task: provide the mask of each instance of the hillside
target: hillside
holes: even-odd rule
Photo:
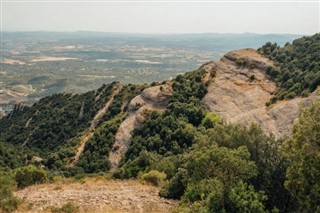
[[[241,124],[246,126],[252,123],[256,123],[267,133],[273,134],[278,137],[290,136],[292,127],[299,115],[299,111],[301,107],[306,107],[311,103],[320,100],[320,98],[314,91],[307,97],[297,97],[293,99],[287,99],[276,103],[270,106],[265,105],[279,92],[276,84],[266,72],[271,67],[276,67],[275,62],[271,61],[252,49],[236,50],[228,53],[217,62],[208,63],[202,67],[207,70],[215,70],[216,76],[208,88],[208,92],[202,100],[204,107],[213,112],[217,112],[223,118],[226,123],[234,123]]]
[[[276,209],[282,212],[300,211],[306,208],[308,212],[319,211],[320,205],[316,198],[320,192],[310,193],[320,183],[316,181],[320,176],[318,166],[319,158],[317,154],[313,155],[310,150],[318,150],[320,130],[318,121],[320,96],[317,88],[320,84],[317,80],[307,86],[305,76],[318,76],[320,71],[311,66],[303,67],[303,74],[288,75],[286,80],[300,84],[298,91],[303,91],[308,86],[308,92],[303,92],[281,98],[286,87],[290,94],[297,86],[289,87],[281,77],[291,68],[301,69],[296,57],[305,53],[319,53],[319,34],[296,40],[282,48],[276,46],[277,51],[286,56],[287,60],[280,61],[265,51],[268,44],[257,51],[252,49],[235,50],[226,54],[218,61],[207,62],[197,70],[179,75],[175,79],[149,85],[123,85],[118,82],[104,85],[98,89],[82,94],[58,94],[44,98],[32,106],[18,104],[10,114],[0,120],[0,168],[14,169],[31,164],[43,169],[52,182],[55,176],[82,178],[92,174],[110,173],[116,179],[136,178],[161,187],[159,195],[164,198],[181,200],[177,212],[249,212],[269,212]],[[309,165],[299,170],[293,169],[302,165]],[[301,142],[305,142],[308,148],[301,148]],[[317,64],[319,60],[315,56],[312,60]],[[301,184],[298,190],[294,187],[297,183]],[[279,74],[274,77],[275,69]]]
[[[171,78],[179,74],[198,67],[207,60],[220,58],[227,51],[246,47],[257,48],[267,41],[277,42],[281,44],[299,37],[299,35],[281,34],[267,35],[251,34],[247,33],[241,34],[154,34],[107,33],[98,32],[2,32],[3,40],[1,51],[3,55],[0,60],[1,67],[0,76],[0,117],[3,110],[7,115],[16,103],[24,103],[31,104],[44,97],[57,93],[68,92],[80,94],[98,88],[104,83],[110,83],[114,81],[119,81],[126,84],[133,83],[138,84],[149,83]]]

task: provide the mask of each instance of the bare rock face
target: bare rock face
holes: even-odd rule
[[[111,164],[111,172],[115,171],[117,168],[121,159],[126,152],[130,144],[132,138],[131,134],[134,129],[141,125],[149,111],[155,110],[160,111],[165,110],[169,102],[172,95],[172,88],[170,83],[167,84],[150,87],[146,89],[139,95],[132,99],[129,105],[129,114],[127,118],[122,122],[116,134],[115,138],[115,142],[112,149],[109,154],[109,160]]]
[[[132,99],[129,105],[129,109],[130,111],[134,111],[136,109],[142,107],[140,106],[148,105],[152,108],[166,108],[172,95],[172,91],[170,83],[166,84],[150,87],[144,90],[143,90],[141,94]]]
[[[26,109],[31,107],[30,105],[22,103],[17,103],[19,104],[15,104],[13,109],[10,114],[10,118],[11,117],[15,114],[23,111]]]
[[[209,110],[214,111],[221,115],[225,122],[246,125],[253,123],[260,125],[265,132],[274,134],[277,137],[290,136],[292,126],[299,116],[299,110],[301,105],[305,106],[320,99],[315,93],[306,98],[297,98],[290,100],[280,101],[270,107],[266,107],[265,103],[269,101],[273,96],[277,89],[275,83],[269,79],[265,72],[266,68],[273,65],[273,62],[269,60],[252,49],[244,49],[227,53],[220,61],[207,63],[202,68],[206,70],[212,70],[216,72],[216,76],[209,85],[208,92],[202,100],[203,106]]]

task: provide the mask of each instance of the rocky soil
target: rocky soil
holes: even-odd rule
[[[176,205],[176,201],[164,199],[158,196],[159,188],[147,185],[143,185],[137,181],[129,180],[124,181],[116,180],[99,180],[95,179],[81,182],[75,182],[75,181],[64,183],[64,182],[31,186],[16,192],[16,195],[21,198],[25,199],[26,203],[31,203],[32,207],[30,210],[21,210],[18,212],[50,212],[51,207],[60,207],[69,202],[70,202],[75,206],[79,207],[79,212],[144,212],[160,212],[158,213],[171,212],[172,208]]]

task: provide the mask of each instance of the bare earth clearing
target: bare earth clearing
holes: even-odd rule
[[[39,57],[41,58],[36,58],[31,60],[31,62],[41,62],[54,61],[58,61],[73,60],[78,60],[77,58],[63,57]]]
[[[17,212],[50,212],[50,208],[55,207],[60,207],[66,203],[70,202],[79,207],[79,212],[160,212],[158,213],[171,212],[172,208],[176,205],[175,201],[163,199],[158,196],[159,188],[148,185],[144,185],[135,180],[130,180],[122,181],[118,180],[94,179],[90,179],[82,182],[64,182],[31,186],[16,192],[16,195],[21,198],[24,198],[26,202],[32,204],[32,209],[27,211],[23,209]]]

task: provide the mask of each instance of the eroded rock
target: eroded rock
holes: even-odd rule
[[[256,122],[267,133],[273,133],[277,138],[291,135],[291,129],[294,123],[297,119],[299,115],[300,106],[306,106],[315,101],[320,99],[315,93],[306,98],[297,98],[290,100],[280,101],[269,107],[265,105],[273,96],[277,88],[275,84],[266,73],[267,67],[274,66],[273,62],[258,53],[252,49],[243,49],[228,53],[217,62],[213,62],[206,64],[204,68],[215,70],[216,76],[209,86],[208,92],[202,100],[203,106],[209,110],[219,113],[226,123],[230,123],[241,124],[246,126]]]

